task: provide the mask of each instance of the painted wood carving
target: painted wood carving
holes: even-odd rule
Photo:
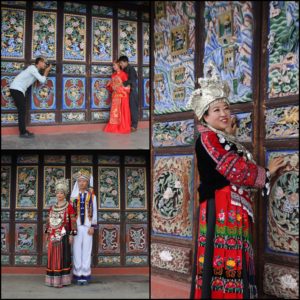
[[[193,204],[193,155],[170,155],[168,156],[156,156],[155,158],[153,176],[153,197],[152,220],[152,226],[153,234],[159,234],[177,236],[188,238],[191,238],[192,234]]]
[[[286,151],[271,151],[267,153],[267,162],[278,156],[283,157],[287,163],[286,167],[280,170],[271,180],[271,188],[267,210],[267,250],[274,252],[279,252],[297,255],[299,251],[299,151],[288,150]]]

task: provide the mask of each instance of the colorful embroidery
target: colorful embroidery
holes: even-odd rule
[[[198,128],[201,134],[201,141],[204,147],[213,160],[217,163],[216,170],[232,183],[241,186],[249,186],[253,187],[262,188],[265,182],[266,178],[266,173],[265,169],[258,166],[251,162],[246,160],[243,156],[240,156],[235,150],[229,151],[234,148],[231,147],[226,150],[225,146],[220,141],[223,137],[219,139],[216,133],[202,126]]]
[[[211,283],[211,298],[228,298],[230,293],[230,298],[243,298],[242,259],[243,252],[245,252],[246,264],[246,268],[249,275],[251,299],[255,296],[256,288],[254,284],[254,272],[253,251],[251,243],[252,237],[250,233],[251,224],[247,210],[240,206],[233,205],[230,199],[231,191],[231,187],[228,186],[224,188],[216,191],[216,220],[214,244],[213,265],[213,275]],[[200,204],[199,230],[198,243],[197,264],[196,287],[195,298],[201,298],[202,288],[202,278],[204,270],[203,266],[206,242],[206,218],[203,218],[203,214],[206,213],[206,208],[207,202],[205,201]]]
[[[84,221],[86,216],[86,210],[88,213],[88,217],[90,221],[91,221],[93,213],[93,209],[92,200],[93,196],[89,191],[85,199],[84,212]],[[77,216],[80,216],[80,211],[81,207],[80,202],[80,195],[78,195],[78,198],[74,200],[74,208],[76,212],[77,210]],[[83,225],[82,223],[81,225]]]
[[[215,246],[218,248],[223,248],[225,244],[225,239],[222,237],[220,236],[216,238],[215,241]]]
[[[199,245],[204,246],[206,242],[206,237],[203,235],[202,234],[199,238]]]
[[[223,208],[219,214],[218,213],[217,222],[218,222],[222,224],[224,224],[225,220],[225,216]]]
[[[216,268],[223,267],[224,263],[224,262],[223,258],[219,255],[215,257],[213,263],[213,267]]]
[[[235,212],[232,210],[230,210],[228,214],[228,221],[233,224],[235,223],[236,217]]]

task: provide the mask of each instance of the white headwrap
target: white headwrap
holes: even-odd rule
[[[72,190],[71,197],[73,199],[78,197],[79,191],[78,180],[80,179],[84,179],[88,181],[89,181],[89,186],[92,187],[93,187],[93,178],[92,174],[89,173],[89,171],[82,169],[80,171],[74,174],[73,178],[77,180],[76,181]]]

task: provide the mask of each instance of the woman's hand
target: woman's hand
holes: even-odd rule
[[[271,176],[276,173],[279,168],[280,170],[280,168],[285,166],[288,163],[286,162],[285,162],[283,157],[279,157],[272,159],[269,163],[268,170],[269,168],[270,174]]]
[[[225,133],[226,132],[231,135],[235,136],[236,135],[237,127],[237,120],[236,116],[232,116],[234,117],[231,117],[230,125],[225,129]]]
[[[125,86],[127,87],[124,87],[125,92],[129,94],[130,92],[130,86]]]
[[[69,235],[69,243],[72,244],[73,242],[73,236],[71,235]]]
[[[106,89],[110,92],[112,92],[112,81],[108,81],[106,85]]]
[[[94,228],[92,227],[91,226],[88,230],[88,234],[91,235],[95,234],[94,233]]]

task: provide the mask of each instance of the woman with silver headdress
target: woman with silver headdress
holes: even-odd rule
[[[65,179],[61,179],[56,182],[55,189],[57,199],[57,203],[50,208],[45,233],[48,234],[47,238],[49,242],[48,245],[48,258],[45,282],[47,286],[60,287],[71,284],[71,249],[70,245],[73,241],[73,236],[77,234],[77,228],[75,212],[72,205],[65,199],[68,192],[68,181]]]
[[[209,78],[199,78],[201,88],[194,91],[191,96],[189,104],[194,111],[200,123],[198,128],[200,135],[196,142],[196,151],[200,181],[199,193],[200,199],[198,225],[191,292],[191,298],[200,299],[214,299],[228,298],[232,299],[257,298],[257,290],[255,285],[252,240],[252,228],[254,220],[252,200],[250,194],[252,188],[263,188],[263,195],[268,195],[270,177],[285,164],[282,158],[277,158],[270,162],[268,169],[258,166],[255,162],[250,152],[238,142],[234,135],[235,127],[230,116],[229,99],[229,88],[226,82],[220,80],[215,73]]]

